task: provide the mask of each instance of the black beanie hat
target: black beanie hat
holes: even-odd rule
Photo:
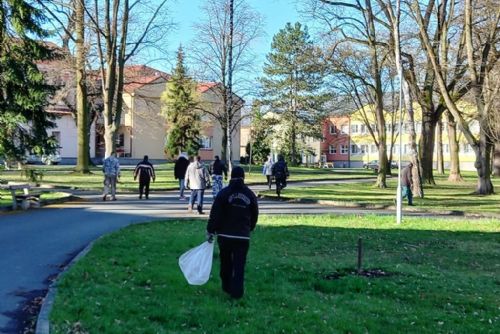
[[[237,166],[232,169],[231,176],[232,180],[234,178],[244,178],[245,174],[243,168],[239,166]]]

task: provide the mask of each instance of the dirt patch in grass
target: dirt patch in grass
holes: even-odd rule
[[[334,272],[322,275],[325,280],[336,280],[348,276],[358,276],[370,278],[380,278],[392,276],[397,275],[397,273],[391,272],[381,269],[375,268],[377,269],[368,269],[362,270],[358,272],[357,270],[350,268],[345,268]]]

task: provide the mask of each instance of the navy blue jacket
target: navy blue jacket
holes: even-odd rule
[[[251,230],[252,232],[257,224],[258,216],[258,203],[255,194],[244,184],[243,179],[238,178],[231,179],[229,185],[221,190],[215,198],[210,214],[207,226],[207,232],[214,233],[224,237],[249,239]]]

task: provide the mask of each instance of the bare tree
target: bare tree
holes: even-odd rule
[[[479,24],[473,22],[472,5],[470,0],[465,0],[464,15],[465,46],[467,53],[468,72],[470,79],[472,92],[475,98],[477,111],[476,117],[479,124],[479,137],[474,136],[462,111],[458,108],[447,87],[443,73],[442,66],[439,62],[426,29],[419,2],[415,0],[412,4],[413,13],[418,25],[423,44],[431,62],[438,86],[446,105],[458,124],[462,132],[476,154],[475,166],[478,176],[477,194],[493,194],[493,185],[491,181],[490,170],[491,166],[490,162],[492,145],[489,136],[489,132],[485,126],[486,117],[484,99],[481,91],[484,87],[485,77],[492,70],[498,59],[498,53],[495,48],[498,43],[498,36],[500,13],[500,6],[496,10],[485,13]],[[482,26],[486,27],[480,33],[483,38],[476,38],[473,42],[473,32]]]
[[[125,65],[142,50],[160,43],[171,26],[167,18],[167,0],[137,0],[133,1],[125,0],[94,0],[92,9],[88,8],[87,12],[95,38],[95,48],[98,56],[99,70],[102,89],[105,151],[106,157],[115,151],[117,132],[120,126],[123,104],[123,91],[126,80],[124,73]]]
[[[235,98],[235,92],[242,88],[245,74],[250,73],[254,68],[254,58],[251,52],[251,43],[262,35],[262,17],[243,0],[207,0],[202,8],[204,13],[204,21],[194,25],[198,32],[195,42],[190,49],[192,58],[199,67],[205,80],[212,81],[218,84],[217,89],[211,90],[218,95],[218,101],[209,105],[205,104],[203,111],[214,119],[221,127],[223,132],[222,143],[222,155],[230,165],[233,158],[231,143],[231,139],[241,120],[242,99]]]
[[[346,1],[312,0],[313,16],[326,23],[331,34],[338,36],[338,41],[333,50],[337,49],[338,44],[349,42],[359,50],[363,50],[369,63],[369,77],[357,78],[365,81],[366,85],[370,87],[374,98],[375,113],[378,133],[379,170],[376,185],[381,188],[386,188],[386,175],[389,169],[387,154],[387,139],[385,130],[386,124],[384,116],[383,85],[383,74],[384,64],[387,60],[388,52],[381,42],[387,43],[387,37],[391,26],[380,20],[377,13],[380,9],[374,1],[370,0],[350,2]]]

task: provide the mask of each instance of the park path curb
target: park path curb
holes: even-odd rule
[[[53,282],[50,286],[46,295],[43,301],[38,315],[35,330],[35,334],[50,334],[50,324],[49,317],[54,303],[55,297],[57,293],[57,286],[59,281],[62,277],[69,269],[89,252],[92,248],[95,242],[102,238],[102,236],[91,242],[70,261],[56,277]]]

